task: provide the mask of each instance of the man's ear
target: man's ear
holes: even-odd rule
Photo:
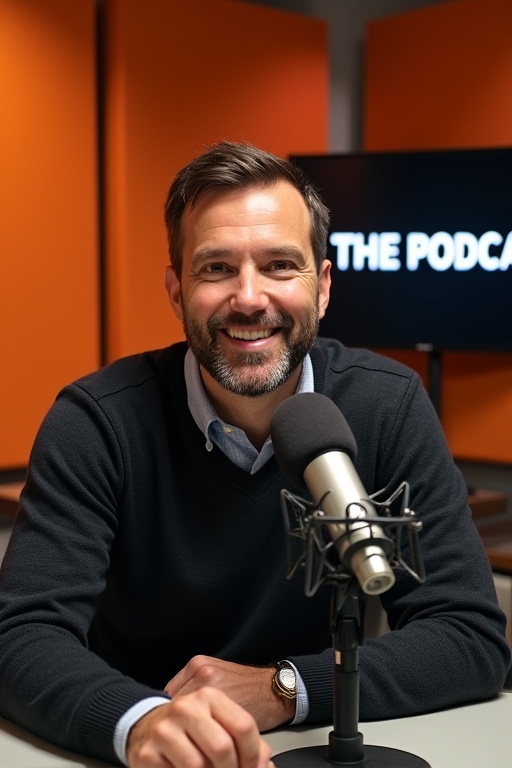
[[[176,316],[181,322],[183,318],[181,300],[181,285],[171,265],[167,265],[165,273],[165,283],[166,289],[171,305]]]
[[[319,277],[319,319],[323,318],[329,302],[331,282],[331,261],[324,259]]]

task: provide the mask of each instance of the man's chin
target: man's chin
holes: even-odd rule
[[[282,370],[276,371],[275,366],[252,366],[231,366],[229,370],[224,369],[220,371],[216,370],[210,371],[210,375],[215,379],[218,384],[228,391],[241,396],[251,398],[260,397],[273,391],[278,388],[287,380],[289,373]]]

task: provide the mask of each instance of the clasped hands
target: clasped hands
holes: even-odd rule
[[[165,686],[165,692],[172,697],[172,701],[153,710],[139,720],[132,728],[128,738],[127,755],[130,768],[252,768],[268,768],[272,750],[260,736],[260,731],[265,731],[289,721],[294,717],[295,702],[277,697],[272,690],[273,668],[241,665],[206,656],[196,656]]]

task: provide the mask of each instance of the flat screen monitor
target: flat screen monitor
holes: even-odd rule
[[[290,157],[291,161],[303,169],[330,209],[332,217],[327,256],[332,262],[332,288],[330,304],[320,327],[320,335],[337,338],[349,346],[406,348],[425,350],[512,350],[512,148],[470,150],[366,153]]]

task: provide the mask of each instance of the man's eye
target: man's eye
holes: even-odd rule
[[[205,271],[211,274],[222,274],[227,271],[226,265],[222,263],[213,263],[209,264],[205,267]]]
[[[293,268],[292,264],[288,261],[284,260],[280,260],[272,263],[269,268],[272,271],[282,271],[289,270]]]

